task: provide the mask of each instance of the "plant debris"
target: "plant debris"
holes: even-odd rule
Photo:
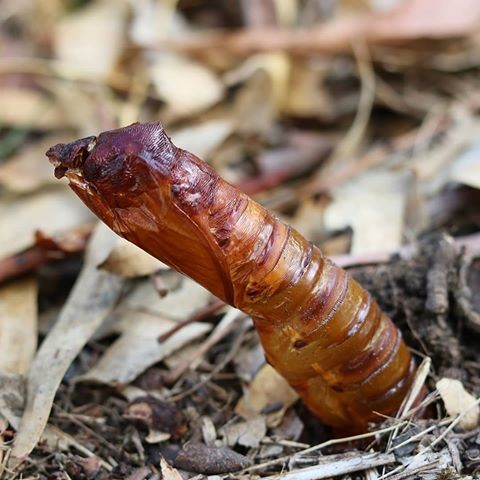
[[[479,406],[480,402],[480,155],[479,50],[480,3],[476,0],[443,1],[429,0],[232,0],[25,2],[7,0],[2,3],[0,78],[0,461],[2,478],[142,479],[185,479],[310,478],[445,479],[475,478],[480,472]],[[428,393],[418,406],[412,392],[395,418],[382,418],[364,434],[348,437],[325,427],[305,409],[295,394],[267,363],[251,320],[218,300],[202,288],[96,224],[89,211],[54,177],[43,154],[49,146],[134,122],[162,120],[176,144],[206,159],[219,173],[298,229],[361,282],[399,327],[420,366],[414,388]]]

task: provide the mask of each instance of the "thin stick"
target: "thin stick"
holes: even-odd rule
[[[171,396],[169,400],[173,402],[177,401],[193,393],[209,382],[215,375],[219,372],[234,358],[243,342],[247,324],[243,324],[242,333],[236,337],[234,342],[229,352],[225,357],[207,376],[207,377],[190,388],[179,394]],[[232,309],[236,315],[233,317],[233,321],[236,321],[240,316],[247,317],[242,314],[239,315],[238,311]],[[232,322],[229,326],[229,330],[233,324]]]
[[[248,467],[240,472],[241,473],[249,472],[259,470],[270,466],[288,461],[296,457],[305,455],[330,446],[369,438],[389,432],[397,428],[397,425],[393,425],[388,427],[371,432],[348,437],[344,437],[339,439],[332,439],[298,452],[292,455],[288,455],[256,465]],[[409,422],[404,421],[399,426],[405,425]]]
[[[445,438],[448,433],[453,430],[454,427],[459,423],[462,418],[474,408],[480,404],[480,396],[475,402],[466,409],[459,414],[451,423],[443,433],[428,446],[421,452],[423,452],[432,448]]]
[[[338,455],[331,455],[335,458],[331,460],[327,457],[320,459],[320,464],[310,467],[302,469],[294,470],[290,472],[264,477],[267,480],[311,480],[322,479],[360,471],[393,463],[395,462],[395,457],[393,454],[375,453],[368,453],[366,454],[345,455],[346,458],[338,458]]]
[[[191,315],[190,317],[183,321],[178,323],[171,329],[165,333],[161,335],[158,339],[159,342],[164,342],[174,334],[189,324],[197,322],[209,317],[217,312],[226,305],[223,301],[219,300],[215,300],[210,304]]]
[[[214,345],[227,335],[233,328],[236,321],[239,317],[245,315],[232,307],[229,307],[225,315],[212,332],[193,354],[193,355],[166,375],[164,378],[164,382],[171,384],[175,383],[185,371],[192,367],[194,363],[206,353]]]

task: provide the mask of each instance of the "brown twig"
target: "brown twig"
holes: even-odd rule
[[[208,336],[191,357],[167,374],[164,378],[165,383],[170,384],[175,383],[186,370],[187,370],[213,346],[232,330],[238,318],[244,314],[232,308],[230,308],[212,333]]]
[[[7,281],[31,272],[48,262],[62,259],[69,255],[75,254],[83,251],[85,248],[93,227],[92,225],[84,225],[73,229],[57,238],[48,236],[37,230],[35,237],[35,245],[25,250],[10,256],[0,259],[0,284]]]
[[[158,340],[160,342],[164,342],[174,334],[189,324],[204,320],[204,319],[208,318],[217,312],[227,304],[219,299],[215,299],[212,303],[194,313],[190,317],[176,325],[170,330],[159,337]]]

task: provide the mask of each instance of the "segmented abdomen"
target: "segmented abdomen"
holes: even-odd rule
[[[211,203],[210,229],[224,255],[232,285],[235,306],[252,316],[264,347],[267,359],[288,381],[298,392],[308,407],[329,425],[356,430],[365,430],[368,422],[382,419],[375,413],[392,414],[397,410],[411,383],[414,369],[413,361],[399,331],[366,291],[342,269],[323,256],[320,250],[302,237],[298,232],[278,220],[257,203],[237,191],[238,203],[246,202],[242,208],[230,213],[228,222],[224,217],[226,207],[221,204],[225,195],[216,196],[220,201]],[[224,188],[231,189],[230,185],[224,184]]]

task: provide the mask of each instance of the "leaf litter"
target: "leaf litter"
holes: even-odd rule
[[[437,2],[431,0],[287,2],[269,0],[126,2],[95,0],[88,2],[6,2],[0,36],[6,54],[0,61],[0,285],[0,429],[2,477],[9,478],[205,478],[325,478],[333,476],[375,478],[470,478],[480,470],[478,447],[480,276],[478,149],[478,30],[480,12],[477,1]],[[301,230],[360,280],[394,319],[419,360],[427,358],[416,386],[430,391],[421,408],[407,403],[398,418],[387,418],[364,435],[338,438],[306,411],[285,381],[266,363],[252,321],[213,298],[205,290],[97,225],[91,238],[92,216],[68,190],[55,184],[43,155],[46,146],[136,121],[162,120],[178,144],[206,159],[226,177]]]

